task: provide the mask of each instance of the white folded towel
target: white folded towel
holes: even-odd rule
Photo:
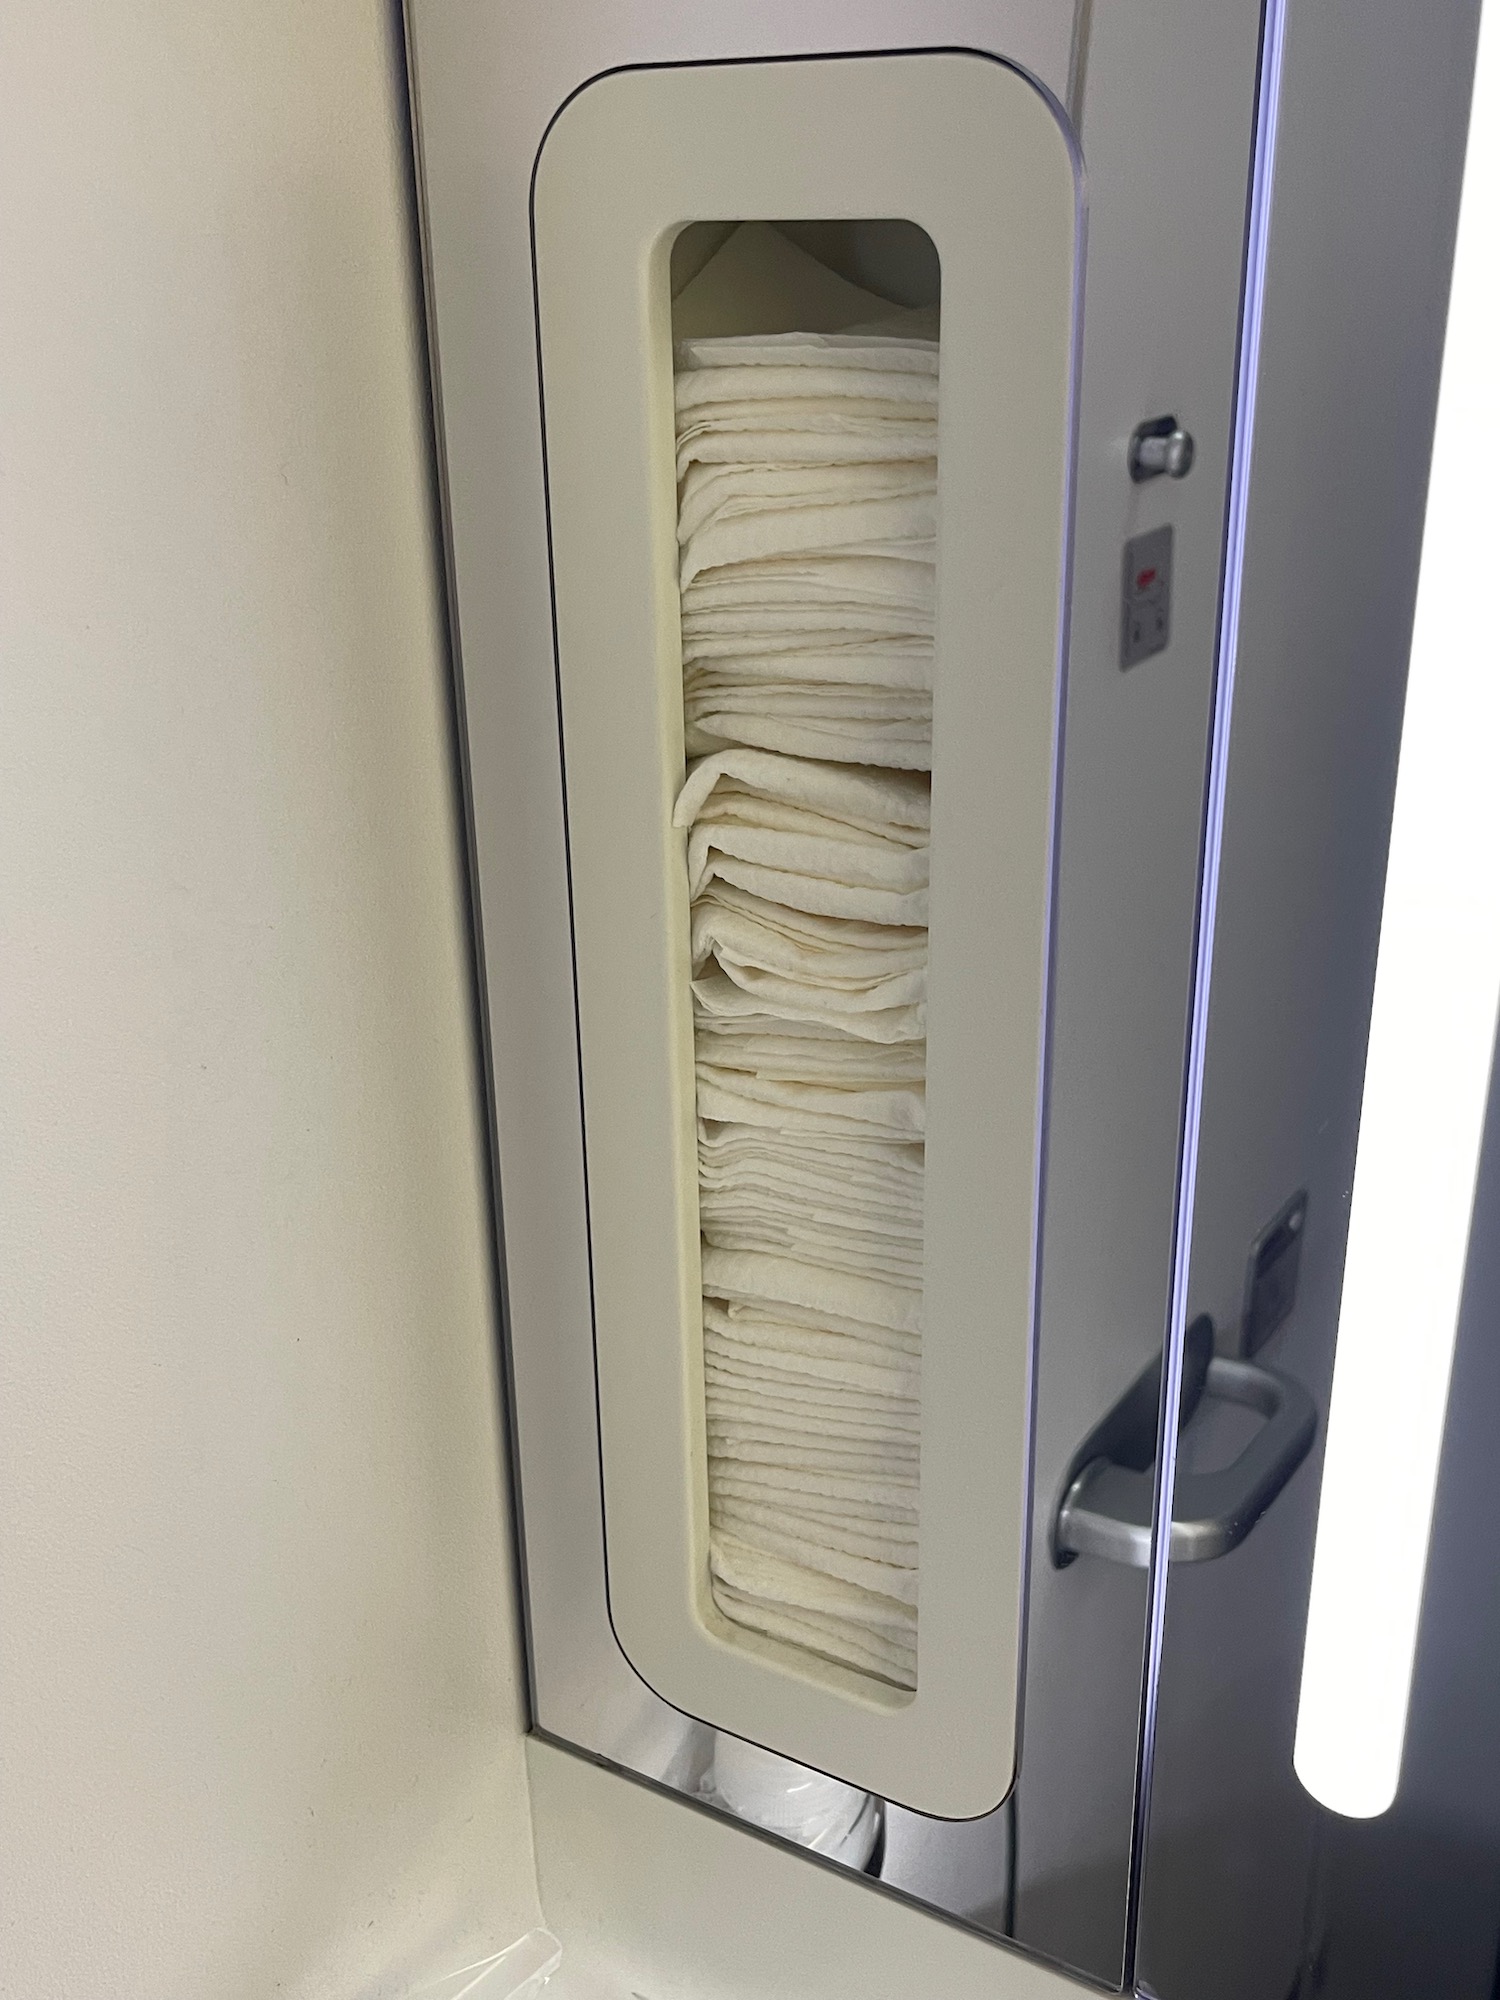
[[[779,1427],[763,1416],[741,1424],[710,1412],[706,1425],[706,1440],[713,1454],[732,1460],[739,1454],[759,1454],[758,1463],[772,1463],[788,1469],[804,1468],[842,1472],[851,1477],[883,1477],[894,1467],[906,1466],[915,1480],[918,1470],[918,1455],[886,1437],[847,1437]],[[715,1526],[710,1508],[710,1527]]]
[[[883,1524],[915,1537],[917,1528],[916,1485],[894,1474],[882,1484],[815,1469],[771,1466],[752,1462],[725,1463],[710,1468],[710,1485],[759,1505],[769,1504],[772,1497],[782,1499],[789,1507],[834,1518]]]
[[[736,1590],[723,1575],[724,1553],[711,1544],[716,1603],[729,1617],[751,1629],[902,1687],[915,1687],[916,1645],[900,1642],[870,1628],[862,1619],[848,1619],[814,1611],[788,1608],[781,1593],[786,1589],[776,1571],[765,1578],[765,1587],[778,1595],[760,1596]]]
[[[788,1255],[799,1261],[825,1261],[858,1274],[868,1268],[882,1275],[899,1272],[903,1283],[920,1284],[923,1268],[923,1219],[920,1206],[901,1208],[871,1198],[862,1202],[849,1190],[837,1198],[820,1199],[814,1185],[799,1192],[782,1185],[741,1175],[704,1179],[701,1192],[702,1234],[728,1248],[764,1247],[771,1254]],[[769,1150],[808,1136],[842,1136],[762,1128]]]
[[[815,696],[830,704],[856,694],[869,701],[883,696],[894,706],[899,696],[915,714],[923,697],[929,719],[932,651],[908,635],[870,635],[829,630],[780,632],[764,637],[755,653],[742,652],[743,641],[735,634],[706,635],[685,648],[684,694],[688,702],[706,702],[710,695],[759,696],[772,703],[811,702]]]
[[[699,576],[683,595],[683,617],[690,622],[718,615],[737,618],[741,630],[774,629],[779,619],[806,618],[810,629],[820,629],[832,618],[851,632],[886,630],[925,633],[931,639],[935,604],[935,569],[915,561],[852,553],[803,559],[795,556]]]
[[[936,458],[885,460],[871,465],[853,462],[829,466],[727,463],[696,465],[684,475],[679,490],[678,545],[686,550],[696,536],[715,523],[798,509],[821,509],[833,505],[936,496]],[[811,544],[794,545],[795,554]]]
[[[788,1606],[849,1618],[866,1618],[875,1629],[911,1644],[915,1640],[916,1612],[912,1600],[827,1573],[807,1569],[803,1575],[781,1577]],[[713,1535],[713,1568],[731,1585],[746,1592],[764,1593],[765,1585],[778,1571],[806,1567],[753,1547],[733,1535]]]
[[[894,1361],[915,1361],[920,1356],[920,1335],[799,1305],[789,1301],[769,1302],[749,1295],[743,1299],[705,1300],[705,1315],[719,1309],[731,1324],[755,1328],[758,1336],[770,1328],[780,1328],[790,1336],[810,1340],[822,1338],[845,1338],[891,1352]]]
[[[934,560],[937,525],[936,490],[930,494],[899,497],[882,496],[851,500],[833,499],[796,506],[759,509],[710,521],[682,546],[679,581],[685,587],[702,571],[730,564],[742,564],[817,551],[854,554],[864,548],[926,564]]]
[[[886,827],[924,832],[930,827],[930,789],[923,781],[898,772],[861,770],[834,764],[784,758],[751,748],[725,750],[705,758],[689,772],[674,808],[673,825],[691,828],[718,788],[736,788],[769,800],[800,807],[861,828]]]
[[[831,1320],[878,1325],[915,1336],[921,1331],[921,1289],[840,1273],[789,1258],[721,1251],[705,1245],[702,1258],[704,1293],[711,1298],[805,1308]]]
[[[758,1439],[787,1447],[793,1453],[808,1445],[822,1450],[837,1448],[857,1453],[876,1450],[893,1463],[908,1458],[914,1467],[918,1461],[916,1419],[907,1430],[900,1423],[867,1415],[845,1416],[830,1407],[816,1412],[778,1404],[763,1394],[725,1395],[711,1382],[705,1390],[708,1435]]]
[[[719,971],[693,981],[694,1004],[699,1013],[723,1020],[748,1017],[762,1018],[767,1005],[774,1004],[779,1014],[791,1022],[817,1023],[838,1028],[874,1042],[919,1041],[925,1034],[925,1003],[863,1008],[837,1005],[835,996],[826,996],[811,988],[800,988],[787,981],[774,988],[770,980],[761,976],[758,985],[735,983]]]
[[[751,1166],[774,1159],[785,1161],[798,1176],[819,1177],[829,1190],[847,1189],[852,1200],[863,1201],[879,1198],[904,1203],[913,1198],[919,1207],[922,1187],[922,1149],[917,1145],[899,1146],[826,1141],[812,1136],[771,1142],[761,1133],[699,1121],[699,1162],[706,1168],[732,1169],[741,1164]]]
[[[918,1540],[915,1488],[892,1482],[878,1490],[869,1482],[826,1472],[725,1461],[712,1469],[710,1480],[711,1493],[752,1507],[776,1506],[800,1518],[815,1519],[861,1531],[877,1531],[913,1548]]]
[[[790,1231],[797,1240],[811,1240],[813,1232],[826,1232],[830,1260],[848,1266],[842,1251],[879,1250],[911,1269],[920,1269],[923,1234],[923,1193],[920,1174],[891,1179],[822,1159],[808,1150],[814,1144],[836,1144],[851,1151],[875,1148],[892,1157],[921,1148],[887,1141],[873,1134],[829,1135],[813,1130],[786,1131],[748,1124],[700,1125],[700,1201],[705,1235],[727,1228]],[[710,1135],[727,1131],[738,1136],[733,1151],[711,1143]]]
[[[935,386],[939,370],[938,340],[873,337],[844,330],[830,333],[788,332],[774,336],[756,335],[680,340],[677,349],[679,382],[687,371],[718,369],[721,379],[740,369],[757,366],[781,368],[800,366],[821,369],[841,364],[874,371],[928,377]],[[930,402],[936,407],[935,389]]]
[[[887,1085],[922,1081],[926,1071],[925,1043],[873,1044],[811,1024],[783,1023],[770,1016],[759,1022],[724,1021],[704,1016],[696,1024],[697,1052],[700,1059],[751,1068],[766,1077],[841,1083],[878,1083]],[[806,1025],[811,1033],[796,1032]]]
[[[883,912],[886,899],[923,898],[928,882],[927,850],[805,809],[738,791],[725,791],[702,812],[689,834],[687,852],[690,893],[695,899],[716,876],[789,908],[877,923],[902,923],[906,902],[894,902],[889,915],[871,914],[868,904]],[[777,878],[778,893],[769,893],[743,878],[747,872]],[[785,878],[795,878],[792,894],[779,888]]]
[[[722,1188],[705,1181],[702,1196],[702,1235],[726,1248],[757,1247],[804,1262],[816,1259],[859,1274],[888,1265],[903,1284],[919,1285],[923,1269],[923,1235],[921,1211],[903,1212],[869,1203],[862,1206],[819,1201],[810,1193],[800,1200],[781,1189],[766,1190],[739,1181]],[[797,1139],[801,1133],[780,1134],[767,1130],[767,1140]],[[727,1240],[731,1236],[756,1239],[753,1243]]]
[[[721,678],[705,676],[689,682],[684,697],[684,741],[687,754],[694,757],[734,742],[755,741],[759,747],[783,750],[785,755],[832,751],[901,768],[924,768],[930,753],[931,698],[924,693],[898,689],[783,681],[754,686],[725,685]]]
[[[733,1622],[903,1687],[915,1686],[918,1587],[926,949],[936,542],[938,347],[897,316],[892,331],[695,337],[678,344],[676,385],[684,738],[691,765],[673,815],[686,837],[696,1060],[711,1582],[718,1606]],[[736,285],[778,324],[800,286],[828,327],[842,280],[808,274],[806,255],[766,225],[742,225],[682,294],[695,327],[726,326]],[[881,310],[863,301],[851,316],[874,322]]]
[[[872,1276],[911,1286],[922,1284],[925,1263],[920,1244],[910,1250],[872,1233],[860,1237],[844,1233],[831,1223],[799,1225],[795,1220],[740,1215],[727,1217],[715,1204],[705,1201],[701,1226],[702,1241],[718,1249],[788,1257],[803,1261],[815,1257],[820,1265],[857,1276]]]
[[[824,994],[866,995],[865,1006],[903,1006],[926,997],[926,931],[921,926],[874,923],[855,916],[829,915],[761,895],[718,876],[712,850],[700,850],[696,877],[698,893],[691,912],[690,950],[694,975],[701,976],[715,966],[739,984],[741,972],[771,975]],[[926,855],[889,842],[828,843],[829,865],[867,876],[864,884],[837,883],[826,876],[806,875],[806,896],[821,881],[832,891],[843,888],[877,889],[868,877],[882,871],[888,876],[879,893],[903,899],[925,885]],[[780,847],[787,862],[799,859],[814,867],[823,859],[808,836],[798,852],[789,838]],[[775,853],[771,838],[731,826],[724,837],[735,846],[765,842],[764,852]]]
[[[930,730],[907,724],[870,721],[855,724],[829,723],[814,719],[786,719],[770,714],[752,716],[720,706],[708,718],[711,727],[688,722],[683,738],[687,754],[695,756],[718,749],[726,740],[753,740],[758,746],[794,757],[828,757],[844,751],[852,762],[904,770],[930,769]]]
[[[903,1089],[857,1088],[827,1088],[805,1083],[773,1080],[699,1061],[696,1067],[699,1115],[705,1118],[764,1127],[779,1132],[820,1132],[843,1137],[877,1136],[894,1140],[920,1140],[925,1128],[925,1093],[920,1086]]]
[[[773,1505],[764,1500],[748,1500],[716,1483],[712,1490],[717,1519],[723,1529],[777,1553],[787,1554],[815,1568],[822,1567],[817,1555],[824,1550],[909,1572],[914,1583],[917,1545],[915,1532],[875,1523],[854,1523],[837,1516],[827,1516],[788,1507],[781,1495]],[[900,1587],[888,1593],[900,1597]]]
[[[915,1397],[919,1391],[920,1361],[917,1344],[885,1329],[866,1327],[833,1330],[770,1313],[765,1308],[704,1299],[705,1344],[725,1353],[732,1351],[812,1380],[823,1379],[900,1398]]]
[[[919,1397],[880,1389],[853,1388],[841,1380],[830,1380],[825,1376],[802,1375],[789,1368],[773,1368],[755,1350],[748,1351],[734,1343],[705,1338],[705,1365],[711,1368],[714,1383],[727,1394],[801,1397],[814,1409],[826,1407],[850,1416],[895,1417],[917,1424],[919,1417]]]
[[[825,1400],[831,1408],[854,1412],[897,1413],[917,1420],[919,1405],[918,1395],[899,1393],[885,1386],[873,1388],[853,1387],[841,1377],[798,1373],[794,1367],[775,1367],[757,1350],[705,1335],[705,1360],[725,1387],[775,1394],[780,1389],[795,1390],[813,1398],[819,1408]]]
[[[740,1541],[746,1529],[754,1535],[756,1551],[794,1562],[822,1577],[854,1585],[904,1604],[916,1605],[917,1573],[914,1566],[856,1553],[842,1545],[844,1538],[827,1536],[792,1520],[773,1526],[763,1518],[769,1510],[756,1510],[761,1517],[758,1521],[730,1505],[721,1511],[721,1537],[728,1532]],[[753,1546],[742,1540],[741,1546]]]
[[[923,1245],[919,1231],[907,1235],[896,1229],[845,1229],[825,1213],[756,1207],[705,1193],[702,1206],[701,1240],[720,1250],[751,1252],[805,1262],[815,1258],[822,1265],[857,1276],[872,1276],[914,1288],[922,1283],[925,1269]]]

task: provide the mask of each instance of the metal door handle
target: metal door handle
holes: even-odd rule
[[[1231,1465],[1214,1472],[1179,1475],[1176,1481],[1170,1539],[1170,1561],[1195,1562],[1219,1558],[1239,1545],[1285,1486],[1310,1449],[1317,1427],[1317,1409],[1306,1390],[1289,1376],[1240,1360],[1213,1356],[1202,1370],[1200,1395],[1246,1406],[1267,1419]],[[1059,1565],[1085,1553],[1143,1569],[1149,1563],[1154,1486],[1152,1468],[1120,1463],[1103,1454],[1090,1457],[1069,1483],[1054,1526],[1054,1553]]]

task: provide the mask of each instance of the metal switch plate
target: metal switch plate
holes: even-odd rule
[[[1121,666],[1124,670],[1165,649],[1170,642],[1173,527],[1165,525],[1129,540],[1125,545],[1122,576],[1122,613]]]

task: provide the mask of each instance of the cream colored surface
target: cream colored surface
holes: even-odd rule
[[[549,1920],[565,1939],[565,2000],[841,2000],[1077,2000],[1085,1989],[1050,1969],[895,1899],[836,1866],[820,1864],[703,1810],[689,1807],[535,1738],[526,1746],[534,1806],[538,1875]]]
[[[21,2],[0,21],[3,316],[0,320],[3,1008],[3,1698],[0,1990],[21,2000],[266,2000],[266,1995],[394,1995],[501,1948],[537,1921],[521,1750],[512,1592],[498,1459],[482,1197],[405,225],[391,13],[379,0]]]
[[[685,1711],[917,1809],[962,1818],[993,1809],[1012,1779],[1019,1642],[1048,885],[1071,375],[1076,189],[1068,143],[1043,96],[1011,69],[973,55],[925,56],[627,71],[589,86],[558,116],[535,176],[537,270],[569,816],[611,1615],[624,1652],[655,1691]],[[730,1626],[708,1596],[699,1263],[686,873],[670,810],[683,770],[668,265],[675,230],[696,216],[905,216],[927,230],[944,264],[928,1057],[921,1535],[921,1664],[915,1697],[881,1698],[870,1680]]]
[[[591,77],[615,65],[907,46],[911,0],[723,0],[711,7],[573,0],[550,12],[480,0],[409,0],[421,119],[434,317],[441,357],[452,552],[457,587],[493,1060],[494,1114],[501,1156],[518,1461],[526,1496],[524,1528],[536,1713],[548,1730],[607,1756],[632,1759],[667,1719],[623,1659],[609,1623],[605,1583],[571,939],[557,736],[557,710],[532,289],[529,190],[537,149],[558,106]],[[923,0],[923,38],[946,46],[1000,49],[1060,95],[1067,85],[1071,0]]]

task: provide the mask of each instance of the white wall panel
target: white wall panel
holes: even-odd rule
[[[22,2],[0,20],[3,305],[0,309],[0,792],[3,916],[0,1279],[4,1318],[4,1735],[0,1989],[35,2000],[89,1994],[182,2000],[395,1992],[505,1945],[536,1920],[491,1351],[489,1282],[408,246],[393,18],[379,0]]]

